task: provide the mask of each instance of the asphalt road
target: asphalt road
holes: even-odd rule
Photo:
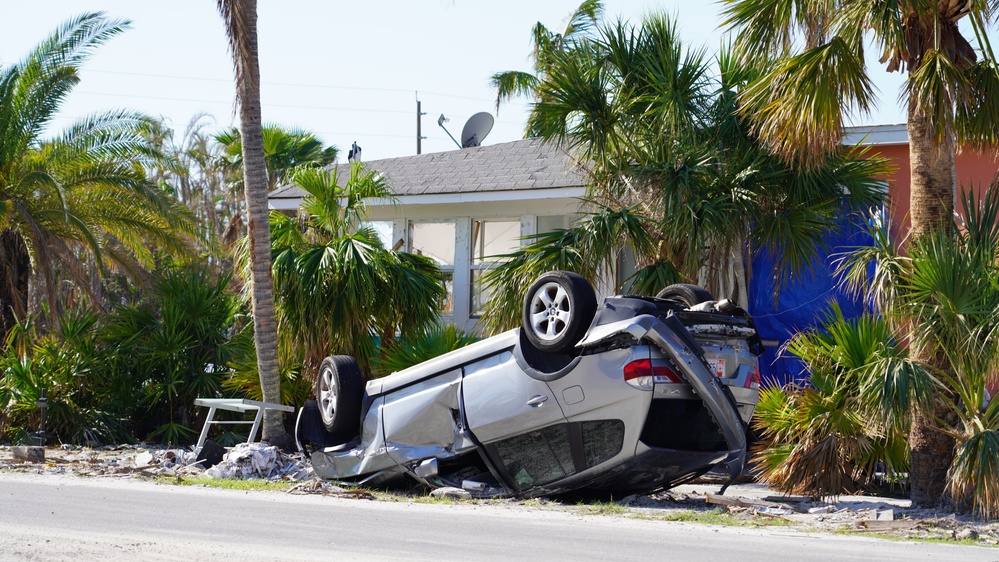
[[[324,558],[338,560],[660,560],[876,560],[880,562],[928,560],[999,560],[998,549],[940,544],[898,542],[860,537],[797,532],[790,530],[723,527],[576,514],[525,507],[395,503],[266,492],[250,492],[171,486],[129,480],[89,479],[0,473],[0,560],[198,560],[287,560]]]

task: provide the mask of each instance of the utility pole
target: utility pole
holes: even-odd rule
[[[418,93],[417,91],[416,108],[416,153],[417,155],[421,154],[421,141],[427,138],[421,135],[421,117],[427,113],[421,112],[421,103],[418,97]]]

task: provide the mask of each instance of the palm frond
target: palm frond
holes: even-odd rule
[[[850,45],[840,38],[834,38],[828,43],[799,55],[786,59],[767,75],[748,87],[742,95],[745,111],[753,123],[753,130],[767,146],[786,161],[812,168],[824,160],[825,156],[839,149],[842,139],[842,128],[847,110],[855,109],[863,113],[869,112],[874,103],[874,88],[867,73],[859,44]],[[788,127],[786,123],[796,123],[795,127]]]
[[[904,92],[909,104],[917,109],[926,118],[927,126],[934,138],[939,142],[955,128],[955,104],[964,105],[981,103],[970,96],[982,92],[972,92],[973,88],[967,73],[963,71],[941,50],[932,49],[923,54],[921,65],[911,71]],[[980,72],[979,78],[989,79],[985,72]]]
[[[963,73],[967,76],[966,85],[968,90],[965,95],[958,96],[956,100],[954,122],[957,141],[963,145],[985,150],[995,145],[999,135],[999,94],[999,68],[993,60],[986,60],[976,64]]]
[[[999,435],[992,426],[987,430],[977,432],[959,444],[953,463],[948,472],[947,490],[959,509],[969,508],[979,515],[987,519],[992,519],[999,515]]]
[[[572,41],[582,36],[586,36],[602,18],[604,9],[602,0],[584,0],[570,16],[562,35],[564,41]]]
[[[383,347],[373,369],[375,376],[385,376],[434,358],[448,352],[456,350],[478,341],[477,336],[459,330],[454,324],[433,323],[420,332],[399,340],[392,341]]]
[[[538,78],[534,75],[526,72],[518,71],[502,71],[494,74],[490,80],[491,85],[497,90],[496,107],[498,113],[501,102],[509,101],[518,96],[533,97],[539,84]]]

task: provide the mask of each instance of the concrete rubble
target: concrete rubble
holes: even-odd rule
[[[12,452],[15,459],[24,461],[35,462],[45,462],[45,449],[40,446],[16,446],[12,448]]]
[[[706,493],[705,498],[706,504],[725,506],[730,513],[744,513],[767,517],[779,517],[798,523],[821,523],[826,522],[854,526],[858,529],[869,530],[892,530],[913,528],[915,523],[911,520],[894,521],[894,507],[882,504],[860,509],[853,509],[835,504],[812,501],[806,498],[771,497],[761,498],[721,496],[716,494]]]
[[[430,496],[436,498],[443,498],[455,500],[468,500],[472,499],[472,494],[465,489],[453,487],[443,487],[435,489],[430,492]]]
[[[158,447],[150,444],[141,443],[136,445],[107,446],[95,448],[82,448],[69,445],[48,449],[48,459],[43,461],[33,461],[22,458],[15,454],[16,447],[0,447],[0,469],[18,469],[43,474],[73,474],[83,476],[195,476],[204,475],[217,478],[262,478],[298,481],[311,476],[311,465],[302,454],[288,455],[271,446],[258,443],[237,445],[223,457],[223,462],[206,471],[197,460],[197,453],[191,449]]]

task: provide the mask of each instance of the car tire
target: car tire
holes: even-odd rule
[[[659,292],[656,296],[658,298],[671,300],[679,302],[689,308],[705,302],[716,300],[712,294],[702,287],[692,284],[674,284],[668,286]]]
[[[356,360],[349,356],[330,356],[323,360],[317,377],[316,388],[316,397],[324,427],[329,433],[354,435],[358,433],[360,428],[360,414],[363,395],[363,378]]]
[[[552,271],[541,276],[531,285],[525,296],[522,319],[522,327],[530,344],[540,351],[552,353],[563,353],[568,351],[580,341],[590,325],[596,312],[596,294],[591,284],[583,277],[575,273],[564,271]]]

